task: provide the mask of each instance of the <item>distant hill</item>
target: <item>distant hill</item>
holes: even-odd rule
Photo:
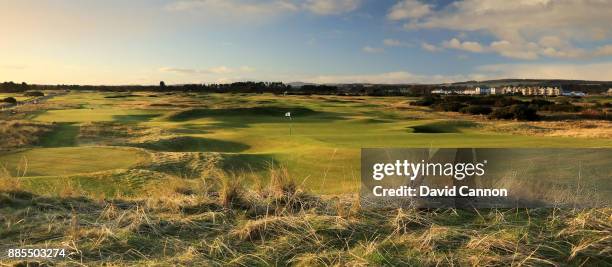
[[[307,85],[316,85],[315,83],[299,82],[291,82],[287,84],[293,87],[297,87],[297,88]]]

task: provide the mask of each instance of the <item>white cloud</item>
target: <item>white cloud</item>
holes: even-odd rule
[[[485,51],[481,44],[477,42],[465,41],[463,42],[456,38],[454,38],[448,41],[444,41],[442,45],[447,48],[451,48],[461,50],[477,53]]]
[[[402,44],[402,42],[398,40],[392,39],[384,39],[383,42],[384,45],[389,46],[401,46]]]
[[[506,57],[512,58],[530,60],[539,58],[537,51],[537,45],[533,44],[534,43],[528,44],[521,44],[523,43],[518,44],[509,42],[510,41],[503,40],[499,41],[495,41],[490,44],[490,49],[495,52]]]
[[[572,64],[502,64],[482,66],[476,69],[483,75],[490,78],[510,78],[533,79],[566,79],[589,80],[597,80],[608,81],[612,75],[612,62],[606,62],[604,63]]]
[[[200,72],[197,69],[181,68],[167,67],[163,67],[159,69],[159,71],[164,72],[176,73],[181,74],[195,74]]]
[[[204,12],[211,15],[215,15],[220,17],[247,18],[267,17],[294,11],[295,11],[299,8],[291,1],[281,0],[252,1],[238,0],[181,0],[179,1],[175,1],[166,6],[166,9],[173,11],[191,11]]]
[[[248,66],[242,66],[238,68],[232,68],[225,66],[216,66],[209,68],[205,69],[187,68],[165,67],[160,68],[159,71],[163,72],[172,73],[182,74],[186,75],[203,74],[218,74],[216,75],[225,74],[254,72],[255,68]]]
[[[321,15],[330,15],[346,13],[356,10],[361,4],[361,0],[308,0],[304,3],[303,7],[307,10],[313,13]]]
[[[484,80],[509,78],[532,79],[565,79],[588,80],[599,80],[604,81],[609,80],[612,75],[612,62],[606,62],[604,63],[572,64],[539,64],[535,63],[525,64],[508,64],[486,65],[478,67],[468,74],[448,75],[435,75],[417,74],[406,71],[398,71],[381,73],[365,74],[327,75],[300,78],[301,81],[317,83],[366,83],[389,84],[430,83],[446,83],[473,80]]]
[[[612,0],[515,0],[511,1],[503,0],[462,0],[450,4],[441,10],[424,12],[418,16],[398,15],[392,12],[388,14],[388,18],[402,19],[407,21],[405,25],[406,29],[445,29],[466,32],[486,33],[498,39],[487,48],[481,45],[484,50],[495,52],[507,57],[522,59],[535,59],[541,56],[560,58],[578,58],[593,55],[593,51],[587,51],[578,47],[577,44],[592,40],[603,40],[612,38],[612,20],[610,16],[612,12]],[[421,2],[411,0],[411,5],[426,5]],[[466,50],[466,46],[459,44],[458,49]],[[473,45],[472,50],[480,50],[477,45]]]
[[[605,46],[598,47],[594,54],[597,56],[612,56],[612,45],[603,45]]]
[[[417,19],[427,15],[431,13],[431,6],[420,2],[416,0],[403,0],[394,5],[389,11],[387,18],[391,20]]]
[[[396,72],[391,72],[372,74],[339,75],[327,75],[304,78],[303,81],[317,83],[365,83],[388,84],[428,83],[443,83],[469,80],[477,77],[475,76],[453,75],[448,76],[444,75],[420,75],[405,71],[394,71]]]
[[[346,13],[356,10],[361,4],[361,0],[308,0],[304,1],[292,0],[180,0],[169,3],[165,8],[170,11],[194,12],[203,13],[207,16],[212,16],[216,18],[229,18],[235,20],[262,20],[281,15],[299,11],[305,11],[320,15],[334,15]]]
[[[399,41],[401,40],[392,39],[388,38],[390,39],[385,39],[384,38],[383,43],[385,46],[394,47],[410,47],[414,46],[410,43]]]
[[[363,51],[367,53],[380,53],[384,52],[384,49],[382,48],[367,46],[366,46],[362,48],[362,52]]]
[[[539,43],[531,42],[512,42],[505,40],[493,41],[487,46],[477,42],[471,41],[462,41],[456,38],[442,42],[441,46],[443,47],[476,53],[491,52],[497,53],[503,56],[511,58],[527,60],[534,60],[542,56],[558,58],[583,58],[588,56],[605,55],[605,52],[595,51],[593,54],[583,49],[570,46],[553,38],[549,38],[541,39]],[[602,51],[605,50],[605,47],[601,47]]]
[[[242,66],[238,69],[243,72],[252,72],[256,71],[256,69],[250,66]]]
[[[442,49],[438,47],[432,44],[431,44],[424,42],[421,44],[421,48],[427,51],[432,52],[437,52],[441,50]]]
[[[234,72],[234,70],[225,66],[220,66],[216,67],[210,68],[209,69],[202,71],[205,73],[222,74],[226,74]]]

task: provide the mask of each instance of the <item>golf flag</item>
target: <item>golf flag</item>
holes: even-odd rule
[[[291,117],[291,112],[286,112],[285,115],[287,117]]]

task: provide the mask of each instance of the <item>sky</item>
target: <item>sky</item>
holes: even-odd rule
[[[0,0],[0,80],[44,84],[157,84],[162,80],[169,84],[196,83],[223,83],[239,81],[267,81],[333,83],[435,83],[508,78],[612,80],[612,0],[371,0],[101,0]]]

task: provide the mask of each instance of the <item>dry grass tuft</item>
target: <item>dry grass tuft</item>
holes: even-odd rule
[[[36,143],[43,134],[52,130],[53,124],[18,120],[0,120],[0,150],[8,149],[12,149]]]

